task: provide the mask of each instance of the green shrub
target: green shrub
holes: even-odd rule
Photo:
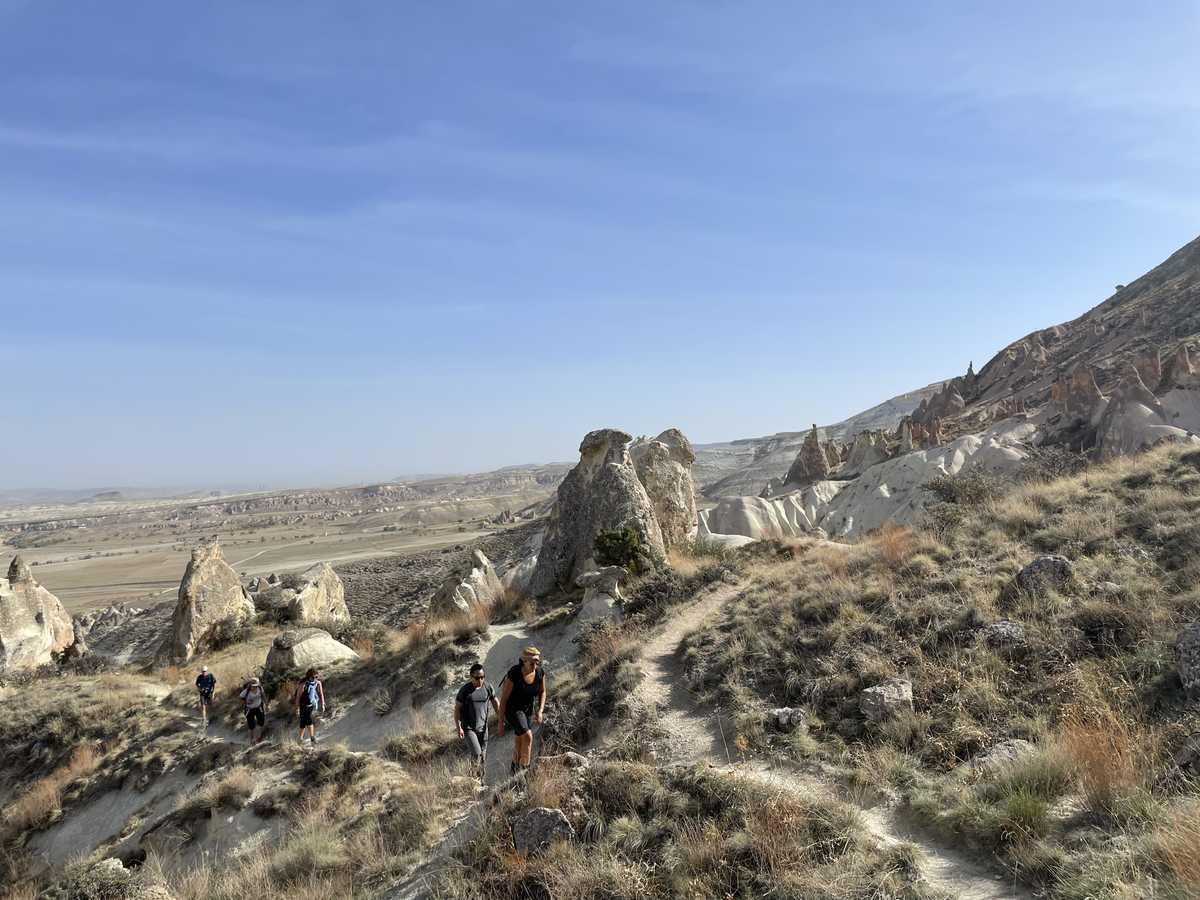
[[[595,556],[597,563],[602,566],[622,566],[636,575],[652,569],[652,564],[644,547],[639,533],[630,527],[616,530],[602,531],[596,537],[594,542]]]

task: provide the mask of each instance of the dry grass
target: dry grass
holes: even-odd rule
[[[1147,781],[1158,769],[1158,737],[1155,732],[1132,721],[1111,708],[1089,709],[1072,708],[1064,717],[1059,741],[1074,764],[1085,797],[1093,812],[1110,816],[1116,812],[1120,803],[1148,786]]]
[[[76,747],[67,763],[58,768],[48,776],[37,781],[5,811],[5,825],[17,833],[44,827],[54,820],[61,810],[63,790],[75,780],[87,777],[95,771],[99,763],[100,755],[94,745],[87,743]]]
[[[1176,814],[1170,824],[1160,826],[1155,835],[1156,850],[1178,883],[1188,891],[1188,896],[1200,896],[1200,801],[1193,800]]]
[[[561,809],[572,794],[572,785],[570,771],[557,759],[539,759],[538,763],[531,774],[528,783],[527,799],[530,806]]]
[[[375,655],[375,639],[365,636],[359,636],[352,639],[350,646],[357,653],[361,659],[368,661],[373,659]]]
[[[914,537],[912,529],[905,526],[899,526],[889,523],[870,539],[884,565],[893,569],[901,568],[914,551]]]

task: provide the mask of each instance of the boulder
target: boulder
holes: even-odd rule
[[[800,708],[783,707],[770,710],[768,720],[771,725],[779,730],[788,732],[798,730],[807,731],[807,714]]]
[[[512,830],[514,846],[518,853],[529,855],[540,853],[557,841],[574,839],[575,832],[565,814],[559,809],[537,807],[528,810],[515,817],[512,822]]]
[[[323,668],[342,662],[359,659],[358,653],[337,641],[325,631],[315,628],[304,628],[284,631],[274,639],[265,662],[266,671],[284,675],[302,673],[309,668]]]
[[[330,624],[347,625],[350,621],[350,614],[346,604],[344,586],[340,578],[328,562],[322,562],[308,569],[300,577],[302,585],[290,600],[288,606],[288,616],[292,622],[303,625]]]
[[[18,554],[11,562],[6,578],[0,580],[0,672],[34,668],[50,663],[54,655],[66,650],[74,643],[75,631],[71,617],[56,596],[39,584],[33,576],[31,569]]]
[[[559,486],[528,589],[536,597],[570,586],[576,577],[594,567],[595,542],[598,535],[608,531],[631,529],[638,537],[645,552],[653,559],[661,559],[665,552],[662,535],[652,504],[638,476],[627,448],[632,436],[616,429],[601,429],[587,434],[580,445],[580,461],[568,474]]]
[[[1028,741],[1020,739],[1013,739],[998,743],[985,753],[971,760],[970,767],[974,772],[982,774],[993,774],[1011,767],[1035,751],[1035,746]]]
[[[619,588],[620,580],[628,574],[622,566],[608,566],[579,576],[576,580],[576,586],[583,588],[585,592],[581,607],[576,616],[576,623],[580,624],[595,619],[612,617],[617,603],[622,597]]]
[[[652,504],[661,533],[665,551],[687,546],[696,536],[697,516],[694,485],[691,468],[696,458],[693,447],[679,429],[671,428],[664,431],[653,440],[636,442],[629,451],[638,476]]]
[[[911,680],[896,678],[874,687],[863,690],[860,695],[860,710],[869,721],[878,723],[886,721],[904,712],[913,712],[913,688]]]
[[[242,585],[237,573],[225,561],[218,542],[214,540],[194,549],[182,580],[168,640],[167,654],[175,660],[188,660],[208,643],[221,629],[239,626],[252,620],[255,614],[255,605]]]
[[[1021,646],[1025,643],[1026,637],[1025,627],[1022,623],[1006,620],[1001,620],[985,626],[983,630],[984,640],[989,646],[996,648],[1008,648]]]
[[[1038,594],[1046,588],[1062,589],[1072,582],[1074,575],[1073,566],[1067,558],[1059,555],[1050,555],[1037,558],[1026,566],[1016,575],[1013,585],[1019,591],[1030,594]]]
[[[1192,623],[1182,630],[1176,640],[1174,648],[1179,676],[1185,691],[1194,696],[1200,695],[1200,623]]]
[[[470,567],[466,573],[452,575],[445,580],[430,602],[429,617],[434,618],[452,618],[471,614],[477,610],[494,605],[501,597],[504,587],[489,559],[480,550],[473,550],[470,559]]]

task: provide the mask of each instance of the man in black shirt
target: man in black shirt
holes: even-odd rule
[[[203,722],[207,726],[209,712],[213,703],[216,683],[216,678],[209,670],[207,666],[202,666],[199,674],[195,682],[199,697],[199,704]]]
[[[459,737],[463,740],[479,768],[481,781],[483,779],[488,732],[489,704],[499,715],[499,705],[492,687],[486,680],[486,674],[482,665],[476,662],[470,669],[470,680],[460,688],[455,698],[453,718]]]

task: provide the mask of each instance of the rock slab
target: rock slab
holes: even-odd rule
[[[315,628],[306,628],[285,631],[274,639],[265,662],[265,670],[282,675],[300,673],[310,668],[320,669],[342,662],[356,660],[360,657],[354,650],[337,641],[325,631]]]
[[[512,822],[512,831],[515,850],[521,854],[530,855],[542,852],[556,841],[574,839],[575,831],[562,810],[536,807],[517,816]]]
[[[638,477],[651,501],[661,533],[665,551],[686,547],[696,538],[697,514],[692,469],[696,456],[690,441],[678,428],[668,428],[651,441],[639,441],[629,449]]]
[[[864,716],[870,721],[878,723],[886,721],[904,712],[913,712],[913,687],[911,681],[904,679],[892,679],[880,685],[863,690],[860,695],[860,708]]]

